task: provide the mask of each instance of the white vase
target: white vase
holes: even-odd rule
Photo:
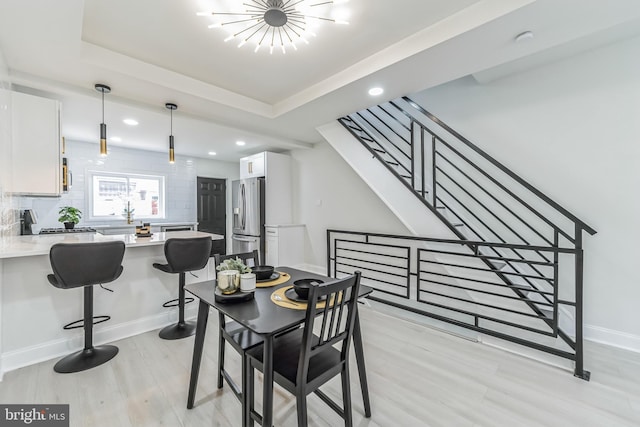
[[[250,292],[255,290],[256,286],[256,275],[253,273],[245,273],[240,275],[240,290],[243,292]]]

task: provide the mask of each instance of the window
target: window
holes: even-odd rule
[[[90,180],[90,217],[95,220],[104,219],[127,219],[127,208],[131,210],[134,218],[139,219],[156,219],[165,217],[164,183],[165,178],[161,176],[125,174],[102,172],[89,172]]]

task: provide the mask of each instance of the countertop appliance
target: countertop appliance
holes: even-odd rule
[[[232,249],[233,253],[246,253],[258,248],[261,261],[264,262],[265,240],[265,230],[264,226],[265,216],[265,181],[263,177],[252,178],[232,181],[232,198],[233,220]]]
[[[79,233],[95,233],[96,229],[89,227],[74,227],[73,229],[59,228],[42,228],[38,234],[56,234]]]
[[[31,209],[20,210],[20,235],[32,235],[32,225],[37,223],[37,217],[35,213],[36,212]]]

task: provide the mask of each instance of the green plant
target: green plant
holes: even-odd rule
[[[57,220],[62,223],[71,223],[78,224],[82,216],[82,212],[78,209],[70,206],[65,206],[59,209],[60,218]]]
[[[215,269],[219,271],[226,270],[238,270],[240,274],[251,273],[251,268],[245,265],[240,259],[241,258],[236,257],[235,259],[227,259],[221,262]]]

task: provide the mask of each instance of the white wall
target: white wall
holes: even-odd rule
[[[326,230],[330,228],[357,231],[371,231],[394,234],[409,235],[409,231],[327,142],[315,144],[314,149],[291,150],[292,163],[294,222],[306,225],[305,262],[322,270],[326,270]]]
[[[469,77],[411,96],[428,110],[517,173],[599,232],[593,237],[585,236],[585,311],[586,337],[640,350],[640,318],[638,307],[640,300],[640,271],[636,268],[640,257],[640,228],[637,221],[640,217],[640,81],[640,38],[633,38],[551,64],[485,84],[479,84]]]

